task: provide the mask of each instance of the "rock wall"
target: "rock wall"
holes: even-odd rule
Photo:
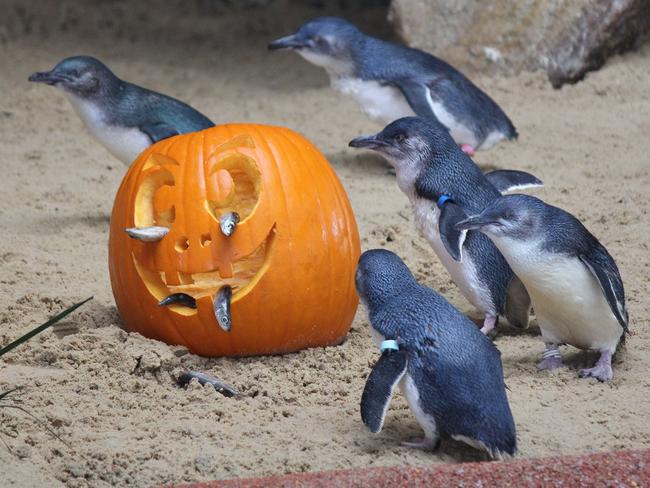
[[[389,12],[389,19],[400,37],[409,44],[436,53],[461,69],[470,71],[514,73],[524,70],[546,69],[554,86],[559,87],[565,82],[574,82],[582,78],[588,70],[600,68],[608,56],[634,46],[642,34],[650,29],[650,0],[393,0]]]

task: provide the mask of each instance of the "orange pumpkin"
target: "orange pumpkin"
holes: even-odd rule
[[[125,329],[172,344],[186,345],[191,351],[204,356],[237,356],[279,353],[340,343],[349,329],[358,303],[354,285],[355,268],[360,251],[358,231],[346,192],[324,156],[302,136],[286,128],[235,123],[171,138],[151,146],[132,164],[117,193],[111,219],[109,247],[109,267],[113,292]],[[230,301],[232,326],[228,332],[219,327],[213,308],[214,296],[225,286],[233,291]],[[164,227],[165,236],[153,243],[130,238],[125,228],[152,228]],[[221,229],[219,219],[230,212],[236,212],[240,219],[229,238]],[[178,303],[165,307],[158,304],[168,296],[181,293],[192,298],[196,309]]]

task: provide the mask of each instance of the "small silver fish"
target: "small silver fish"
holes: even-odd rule
[[[239,214],[235,212],[228,212],[221,216],[220,221],[220,226],[221,230],[225,236],[229,237],[235,232],[236,227],[240,220]]]
[[[186,371],[181,374],[178,379],[178,383],[181,385],[186,385],[193,379],[197,379],[200,385],[208,384],[214,387],[216,391],[227,397],[232,397],[238,395],[239,393],[236,389],[216,378],[210,375],[196,371]]]
[[[229,332],[232,325],[231,320],[230,303],[232,295],[232,290],[229,285],[225,285],[218,292],[214,299],[213,306],[215,317],[220,326],[224,331]]]
[[[157,304],[160,306],[168,306],[172,305],[179,304],[186,306],[190,308],[197,308],[196,301],[193,297],[187,294],[183,293],[175,293],[168,296],[162,300]]]
[[[131,228],[126,228],[125,231],[130,237],[140,240],[144,242],[155,242],[159,241],[168,234],[170,228],[158,226],[149,226],[151,227]]]

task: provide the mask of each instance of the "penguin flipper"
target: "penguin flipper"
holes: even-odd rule
[[[180,132],[175,128],[163,122],[158,123],[144,124],[139,127],[151,140],[153,144],[161,140],[180,134]]]
[[[484,174],[485,178],[501,193],[517,190],[540,187],[543,187],[543,182],[531,174],[523,171],[513,170],[495,170]]]
[[[375,364],[368,377],[362,396],[360,405],[361,415],[363,422],[373,433],[377,433],[381,431],[390,400],[395,387],[404,375],[407,367],[407,355],[405,351],[385,350]]]
[[[394,83],[400,90],[406,99],[408,104],[418,116],[437,119],[430,103],[430,89],[427,85],[416,80],[410,80],[399,80]]]
[[[462,261],[462,247],[467,234],[467,230],[457,230],[455,227],[457,223],[467,218],[467,215],[460,206],[450,201],[446,201],[440,209],[439,223],[439,231],[441,239],[446,249],[455,261]]]
[[[584,254],[580,254],[579,258],[597,279],[611,310],[624,331],[628,333],[628,314],[625,307],[623,287],[620,277],[616,271],[615,265],[612,261],[610,266],[603,266],[600,262],[603,256],[599,259],[595,256],[591,256]],[[606,254],[606,258],[612,259]]]
[[[529,318],[531,306],[531,299],[525,287],[521,281],[517,276],[513,275],[507,289],[505,305],[505,316],[510,324],[521,329],[526,329],[529,325]]]

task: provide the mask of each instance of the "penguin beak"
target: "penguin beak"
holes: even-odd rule
[[[28,81],[33,82],[41,83],[45,83],[49,85],[55,85],[61,82],[71,81],[68,76],[63,75],[50,71],[48,72],[36,72],[29,76]]]
[[[470,217],[455,224],[455,229],[459,231],[476,230],[480,231],[483,227],[494,224],[497,224],[498,222],[491,220],[486,220],[479,215],[477,216]]]
[[[389,146],[386,142],[382,140],[377,138],[375,134],[371,136],[363,136],[352,139],[349,143],[349,147],[360,148],[364,148],[376,150],[382,147]]]
[[[294,49],[298,49],[306,47],[306,43],[297,37],[297,33],[292,35],[286,36],[273,41],[268,44],[268,49],[271,50]]]

